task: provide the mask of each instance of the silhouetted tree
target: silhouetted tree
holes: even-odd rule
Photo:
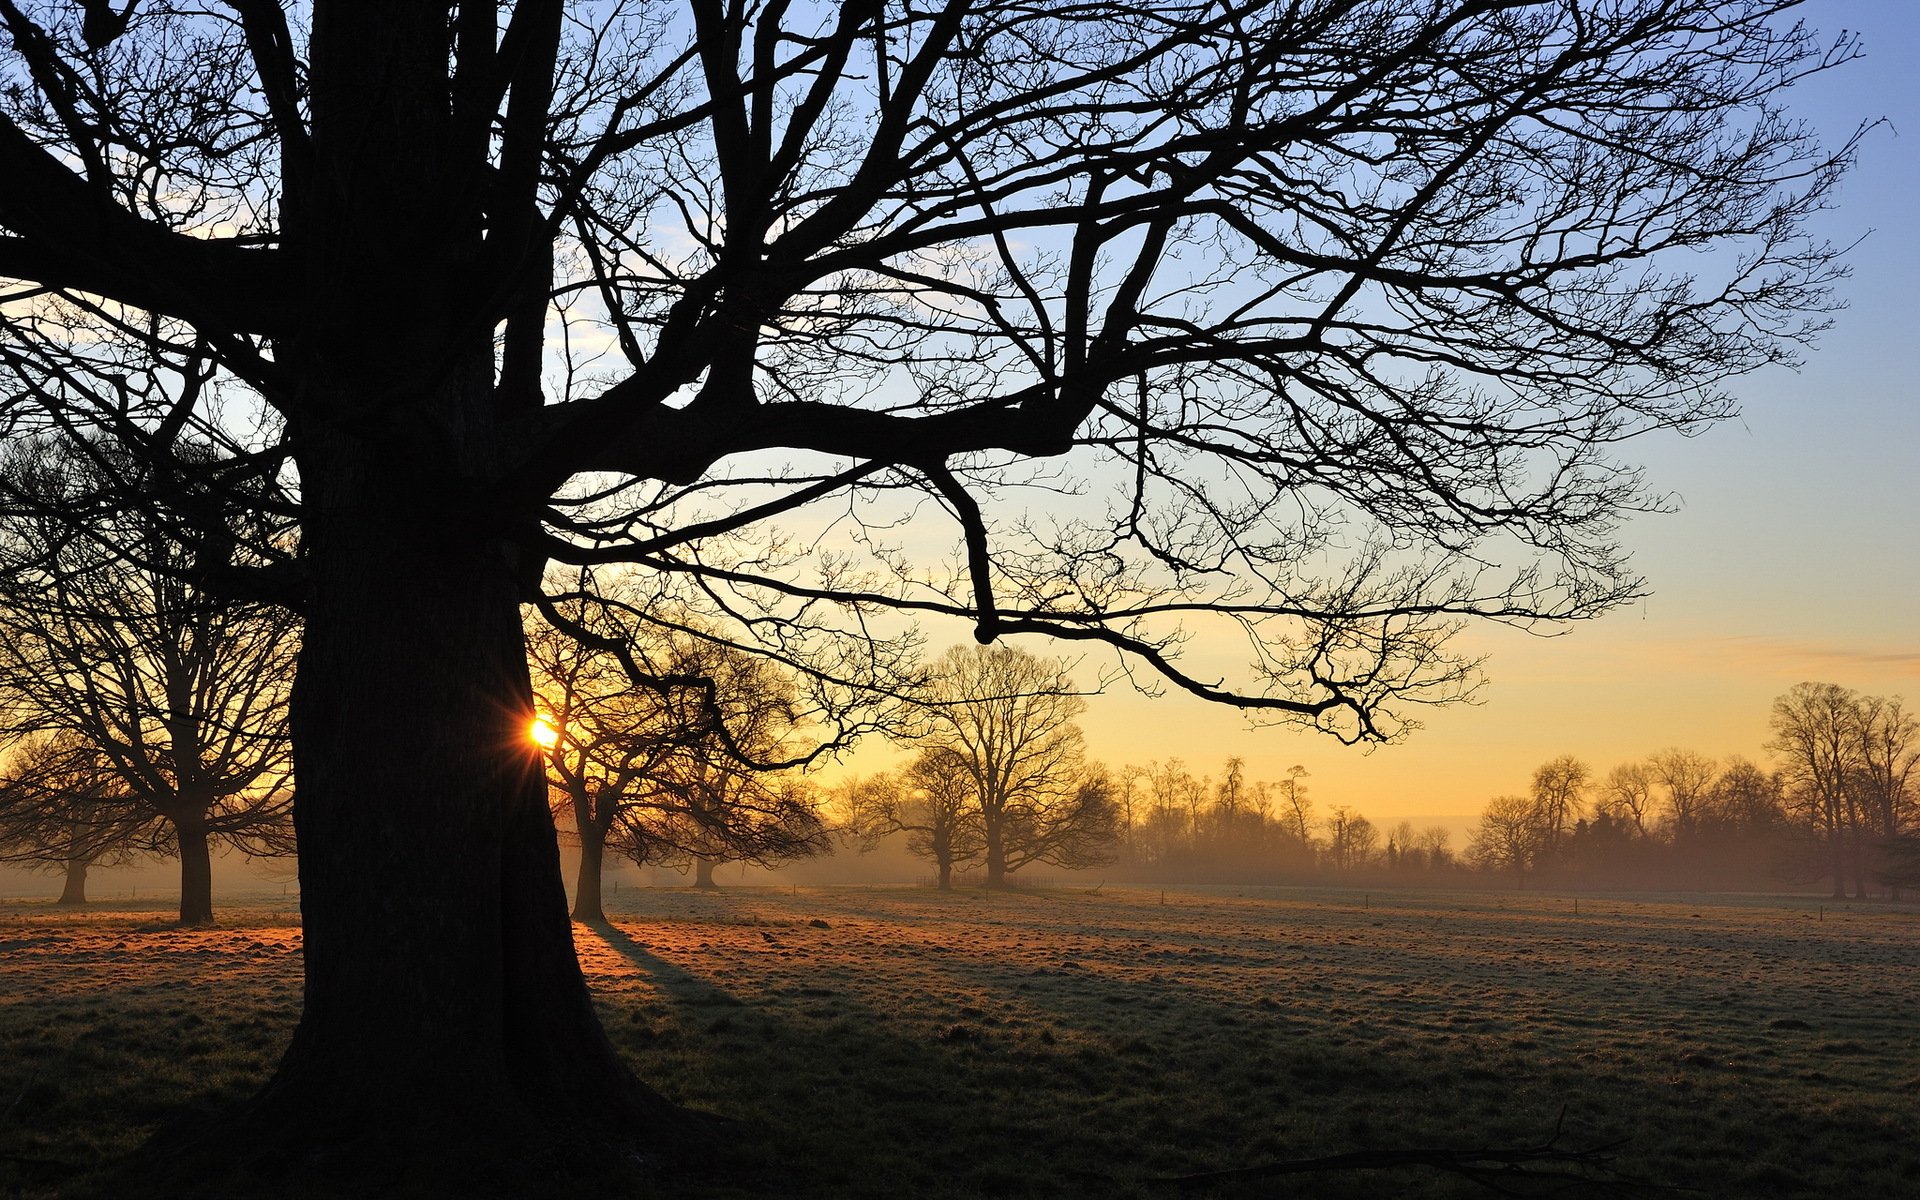
[[[1461,698],[1476,676],[1446,639],[1462,620],[1584,619],[1639,594],[1613,533],[1650,495],[1611,449],[1647,429],[1692,429],[1729,411],[1723,380],[1791,355],[1818,323],[1833,255],[1801,234],[1845,166],[1777,108],[1783,87],[1846,54],[1777,19],[1790,0],[996,4],[419,4],[8,4],[0,120],[0,275],[25,282],[0,321],[11,385],[0,429],[96,430],[148,467],[94,500],[178,513],[209,583],[300,606],[305,621],[295,711],[307,999],[293,1048],[218,1160],[223,1169],[428,1159],[497,1190],[521,1146],[599,1146],[610,1164],[680,1128],[609,1050],[572,957],[519,617],[546,564],[630,563],[701,594],[739,642],[857,689],[908,613],[968,619],[982,640],[1038,633],[1108,648],[1186,691],[1359,741],[1397,737],[1407,706]],[[260,500],[300,526],[299,553],[241,562],[184,504],[248,478],[278,481]],[[1250,639],[1252,670],[1223,682],[1174,658],[1183,630],[1209,624]],[[961,569],[924,571],[882,532],[914,508],[952,523]],[[181,469],[176,439],[252,407],[274,411],[217,469]]]
[[[109,773],[86,791],[96,807],[114,800],[128,808],[122,820],[101,817],[102,829],[122,828],[130,839],[162,832],[181,863],[180,923],[212,922],[211,847],[222,843],[256,855],[292,850],[290,759],[286,723],[299,625],[284,608],[217,600],[189,582],[189,552],[163,523],[137,510],[85,511],[112,468],[106,454],[45,440],[14,443],[0,469],[14,509],[0,516],[0,691],[10,732],[58,735],[73,770]]]
[[[99,752],[69,730],[21,738],[0,763],[0,861],[21,863],[58,871],[64,879],[58,905],[83,905],[88,874],[92,866],[121,864],[151,846],[162,823],[156,814],[133,802],[120,789],[110,765]]]
[[[1511,870],[1518,885],[1524,887],[1527,874],[1541,859],[1550,844],[1548,834],[1550,819],[1536,796],[1500,795],[1491,799],[1483,810],[1472,836],[1467,852],[1469,861],[1481,869],[1495,872]]]
[[[1631,830],[1635,837],[1645,839],[1651,836],[1648,822],[1653,812],[1656,777],[1653,768],[1644,761],[1633,761],[1616,765],[1611,769],[1601,787],[1596,803],[1597,810],[1605,813],[1614,821]]]
[[[929,723],[922,744],[958,755],[971,779],[971,798],[980,828],[986,887],[1003,886],[1008,874],[1034,861],[1075,869],[1110,861],[1119,836],[1118,812],[1109,780],[1084,760],[1084,738],[1074,719],[1086,708],[1061,661],[1038,657],[1009,646],[953,647],[935,662],[924,698]]]
[[[1717,768],[1711,760],[1693,751],[1670,747],[1652,756],[1649,765],[1654,776],[1665,789],[1666,821],[1673,842],[1679,846],[1690,841],[1705,815],[1718,774]]]
[[[1920,720],[1906,710],[1900,697],[1862,696],[1858,702],[1859,758],[1853,782],[1869,829],[1875,835],[1882,857],[1893,852],[1900,839],[1910,831],[1916,802],[1915,788],[1920,779]],[[1905,875],[1884,865],[1876,872],[1892,887],[1891,898],[1898,900]]]
[[[949,748],[933,747],[921,751],[903,772],[847,782],[840,797],[850,832],[865,849],[892,833],[906,833],[909,852],[934,864],[938,890],[951,890],[953,870],[978,861],[985,852],[983,829],[977,815],[973,776],[965,756]]]
[[[770,865],[821,851],[826,843],[809,787],[764,765],[804,757],[793,744],[805,713],[801,690],[765,662],[699,634],[684,617],[678,629],[629,619],[630,609],[578,597],[552,608],[573,634],[543,619],[529,626],[529,656],[546,732],[540,734],[557,808],[582,848],[573,915],[577,921],[603,921],[602,872],[608,849],[639,863],[694,867],[697,886],[713,886],[712,870],[723,861],[750,861]]]
[[[1548,862],[1559,858],[1563,833],[1583,813],[1585,792],[1591,777],[1591,771],[1585,763],[1570,755],[1563,755],[1543,764],[1533,773],[1531,796],[1543,841],[1538,854]]]
[[[1860,839],[1855,818],[1859,810],[1853,791],[1859,777],[1860,713],[1857,694],[1836,684],[1803,682],[1774,700],[1769,748],[1781,755],[1790,798],[1806,822],[1822,839],[1835,898],[1845,897],[1847,874],[1851,865],[1858,888],[1864,893],[1858,858]]]
[[[1379,843],[1379,832],[1365,816],[1344,805],[1332,807],[1325,823],[1327,834],[1325,850],[1328,865],[1335,871],[1360,870],[1370,865]]]

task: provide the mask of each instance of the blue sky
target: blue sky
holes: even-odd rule
[[[1148,703],[1114,694],[1095,701],[1087,723],[1092,751],[1113,764],[1174,756],[1213,774],[1228,754],[1244,755],[1252,778],[1280,779],[1290,764],[1304,764],[1320,805],[1348,802],[1375,819],[1463,823],[1493,794],[1525,790],[1533,765],[1559,754],[1576,753],[1602,773],[1615,763],[1677,744],[1717,757],[1737,752],[1763,761],[1771,698],[1803,679],[1831,680],[1863,691],[1920,698],[1920,387],[1915,384],[1920,246],[1920,0],[1808,0],[1803,19],[1829,39],[1844,27],[1864,33],[1865,58],[1795,89],[1792,107],[1833,143],[1864,121],[1882,118],[1821,230],[1838,243],[1861,240],[1840,293],[1848,304],[1800,372],[1772,371],[1735,383],[1743,415],[1694,439],[1650,440],[1629,448],[1658,488],[1674,493],[1680,512],[1636,520],[1625,539],[1654,592],[1645,604],[1549,640],[1497,629],[1477,636],[1491,658],[1483,704],[1435,713],[1409,743],[1361,754],[1310,734],[1245,730],[1236,715],[1182,699]]]

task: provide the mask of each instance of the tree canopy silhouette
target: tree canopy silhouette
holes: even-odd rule
[[[292,709],[308,993],[300,1028],[270,1087],[218,1136],[222,1168],[353,1174],[390,1160],[497,1188],[502,1162],[629,1164],[690,1133],[611,1053],[575,966],[532,720],[519,610],[550,564],[632,564],[726,626],[738,645],[805,669],[849,698],[881,692],[906,620],[965,618],[983,641],[1035,633],[1111,651],[1151,680],[1357,741],[1396,737],[1420,706],[1466,694],[1474,665],[1447,643],[1461,621],[1587,618],[1641,590],[1612,537],[1620,514],[1659,503],[1612,447],[1648,429],[1693,430],[1730,411],[1726,380],[1791,356],[1822,319],[1834,253],[1805,235],[1854,146],[1826,150],[1780,107],[1787,85],[1852,53],[1786,21],[1790,0],[1333,0],[1298,3],[643,3],[281,4],[0,0],[0,338],[5,431],[108,440],[137,465],[77,510],[143,507],[170,523],[204,586],[298,606],[304,633]],[[1184,635],[1237,637],[1251,666],[1232,679],[1178,657]],[[208,519],[236,494],[298,546]]]

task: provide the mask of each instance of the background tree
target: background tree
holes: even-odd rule
[[[1608,773],[1596,800],[1596,807],[1642,840],[1651,837],[1648,821],[1653,815],[1657,780],[1653,769],[1647,762],[1637,760],[1616,765]]]
[[[934,663],[924,700],[928,725],[921,741],[930,749],[949,751],[963,762],[970,778],[988,888],[1005,885],[1007,874],[1035,861],[1074,869],[1110,860],[1120,832],[1111,782],[1084,761],[1084,738],[1074,719],[1086,708],[1061,661],[1042,658],[1006,645],[951,648]]]
[[[973,776],[965,756],[947,747],[923,749],[905,770],[896,775],[883,775],[848,782],[842,790],[842,804],[848,814],[848,824],[856,839],[867,849],[889,834],[905,832],[908,852],[934,864],[938,890],[951,890],[953,869],[970,865],[983,857],[985,844],[974,792]]]
[[[1327,862],[1334,871],[1347,871],[1363,869],[1370,865],[1379,843],[1379,832],[1368,818],[1345,805],[1332,806],[1325,824],[1327,833],[1325,851]]]
[[[13,746],[0,766],[0,861],[25,863],[58,871],[64,879],[58,905],[85,904],[88,870],[97,865],[118,865],[153,845],[156,817],[119,790],[114,772],[100,753],[69,730],[23,738]]]
[[[685,615],[673,622],[665,604],[653,609],[654,623],[637,620],[630,607],[583,596],[550,607],[566,630],[543,618],[529,625],[529,658],[542,708],[542,742],[558,817],[568,824],[582,851],[573,909],[576,921],[603,921],[602,872],[608,849],[641,864],[693,866],[698,886],[713,886],[712,869],[721,862],[747,860],[769,865],[824,849],[824,832],[809,789],[778,769],[806,757],[794,747],[808,710],[801,689],[767,663],[706,637]]]
[[[1484,808],[1472,834],[1467,851],[1468,860],[1479,868],[1493,872],[1512,871],[1517,885],[1524,887],[1527,874],[1541,860],[1549,844],[1547,831],[1549,818],[1536,797],[1509,794],[1494,797]]]
[[[1907,711],[1900,697],[1862,696],[1858,701],[1859,754],[1853,785],[1882,859],[1912,829],[1916,780],[1920,780],[1920,721]],[[1900,899],[1899,875],[1883,862],[1876,864],[1876,874],[1888,878],[1892,899]]]
[[[290,761],[286,723],[299,625],[283,607],[217,601],[189,582],[190,553],[154,517],[135,511],[96,513],[82,524],[68,514],[86,509],[107,471],[100,459],[51,441],[15,443],[1,468],[16,504],[0,523],[0,693],[6,697],[11,732],[56,735],[74,772],[103,767],[111,776],[88,786],[89,804],[116,800],[128,808],[123,819],[100,821],[104,830],[163,831],[181,865],[180,921],[186,925],[212,922],[211,848],[220,843],[257,855],[292,850]]]
[[[1858,779],[1859,713],[1857,694],[1836,684],[1803,682],[1775,699],[1771,716],[1772,737],[1767,747],[1780,755],[1790,800],[1822,842],[1835,899],[1845,897],[1847,873],[1851,867],[1859,894],[1865,895],[1858,858],[1859,837],[1855,822],[1858,806],[1851,791]]]
[[[1584,811],[1586,791],[1591,777],[1590,767],[1572,755],[1563,755],[1541,765],[1533,775],[1531,796],[1541,828],[1542,844],[1539,854],[1547,862],[1559,858],[1563,834]]]
[[[1696,752],[1677,748],[1670,748],[1652,756],[1649,762],[1653,774],[1665,788],[1667,823],[1671,838],[1676,845],[1684,844],[1692,838],[1707,815],[1712,793],[1719,771],[1711,760]]]
[[[1621,514],[1658,503],[1612,448],[1648,429],[1693,429],[1728,412],[1728,378],[1785,359],[1818,326],[1833,254],[1801,233],[1845,166],[1778,108],[1789,83],[1848,54],[1779,19],[1790,0],[1546,0],[1133,5],[565,5],[556,0],[417,6],[145,3],[104,21],[100,4],[0,3],[0,277],[22,280],[0,322],[9,397],[0,428],[97,431],[144,465],[94,499],[179,513],[196,550],[185,570],[303,610],[300,683],[294,697],[307,997],[294,1047],[237,1137],[261,1163],[425,1158],[491,1186],[520,1147],[596,1143],[611,1163],[672,1117],[612,1056],[573,965],[518,613],[545,565],[629,562],[700,592],[739,643],[857,689],[909,615],[969,620],[981,640],[1040,633],[1108,649],[1185,691],[1359,741],[1398,737],[1413,707],[1467,695],[1477,676],[1447,639],[1461,621],[1586,619],[1642,591],[1613,541]],[[248,479],[301,533],[299,553],[245,561],[183,504]],[[271,409],[214,469],[182,462],[177,433],[218,427],[220,407]],[[1179,639],[1208,628],[1247,640],[1249,670],[1226,681],[1183,668]],[[903,556],[888,530],[915,508],[956,533],[958,570]]]

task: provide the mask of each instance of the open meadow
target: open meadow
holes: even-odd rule
[[[1109,889],[1020,893],[834,889],[630,890],[610,896],[611,926],[575,930],[610,1036],[641,1073],[677,1101],[739,1121],[738,1157],[677,1196],[885,1197],[1486,1195],[1476,1184],[1425,1169],[1180,1187],[1164,1177],[1363,1149],[1538,1144],[1562,1121],[1562,1146],[1613,1144],[1620,1171],[1723,1196],[1920,1195],[1920,916],[1912,906],[1840,905],[1790,897],[1640,897],[1228,888],[1129,891]],[[264,901],[225,907],[215,930],[173,929],[164,909],[98,905],[80,914],[29,901],[0,904],[0,1197],[99,1195],[113,1180],[87,1169],[129,1152],[160,1122],[244,1097],[269,1073],[299,1012],[299,918]]]

